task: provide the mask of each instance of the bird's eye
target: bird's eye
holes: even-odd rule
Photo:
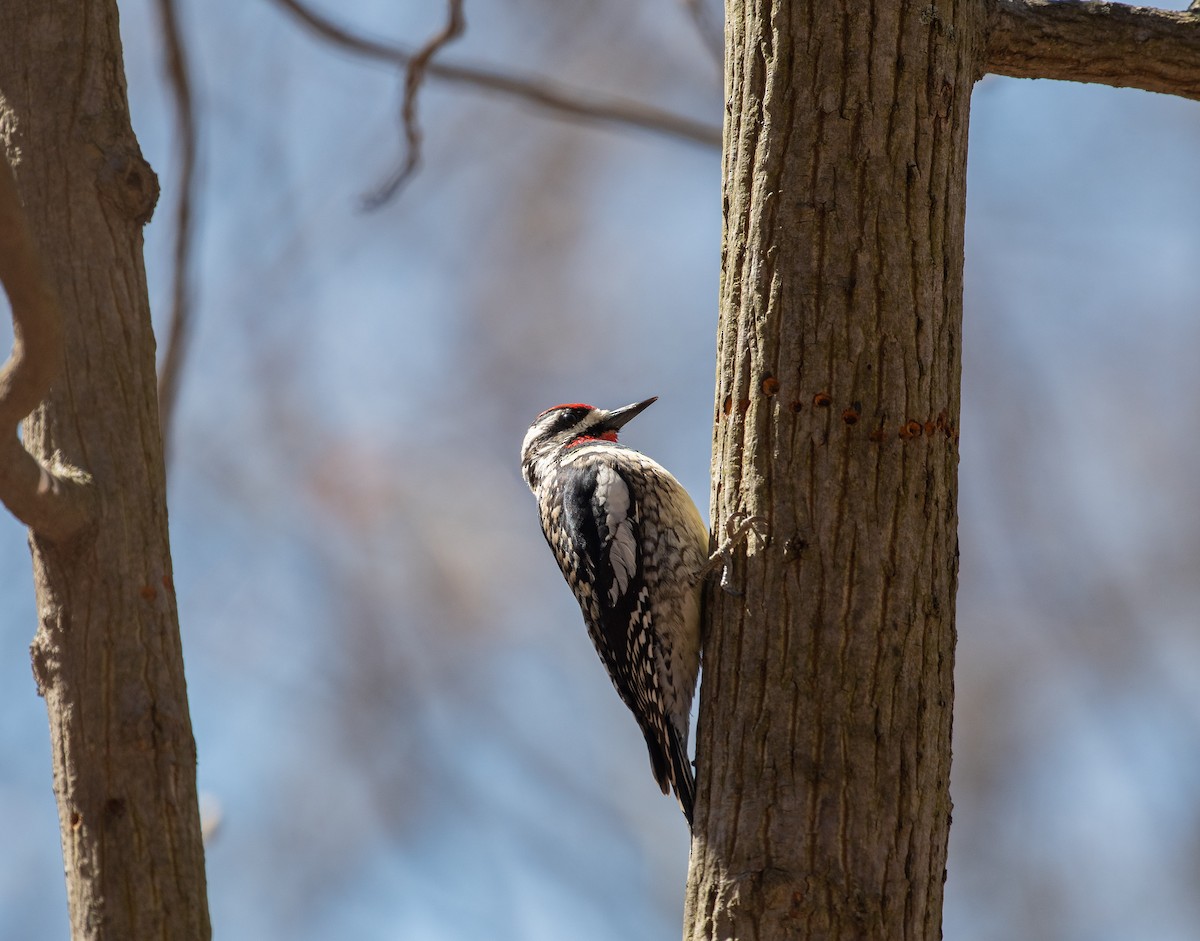
[[[557,435],[568,430],[581,422],[590,410],[577,407],[563,409],[556,414],[546,430],[548,435]]]

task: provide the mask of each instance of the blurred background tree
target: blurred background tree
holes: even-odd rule
[[[566,123],[431,80],[421,95],[424,167],[392,203],[364,215],[360,203],[401,159],[398,72],[318,43],[275,4],[218,1],[180,10],[201,134],[194,218],[193,322],[173,430],[169,507],[202,790],[223,824],[208,853],[212,923],[222,938],[549,938],[670,937],[678,934],[688,842],[682,819],[646,778],[644,747],[610,690],[545,549],[514,456],[529,418],[551,402],[581,399],[608,405],[660,393],[630,443],[651,447],[704,505],[708,485],[720,224],[718,150],[661,136]],[[975,88],[971,130],[960,487],[961,562],[947,938],[1185,939],[1200,926],[1200,715],[1196,453],[1200,179],[1182,157],[1200,147],[1196,104],[1132,91],[989,78]],[[451,57],[606,90],[719,125],[720,69],[689,5],[476,0]],[[33,694],[26,652],[36,621],[21,526],[1,540],[2,652],[0,936],[63,938],[66,916],[42,706]],[[134,128],[168,195],[180,186],[159,16],[148,0],[121,6]],[[446,8],[363,3],[335,11],[367,35],[422,41],[442,28]],[[165,201],[147,232],[147,269],[161,337],[168,330],[175,220]]]

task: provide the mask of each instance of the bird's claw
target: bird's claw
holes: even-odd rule
[[[743,593],[732,585],[733,551],[739,544],[746,540],[752,530],[760,540],[765,540],[769,527],[767,519],[762,516],[749,516],[742,511],[737,511],[728,520],[725,527],[727,537],[710,557],[702,573],[706,576],[720,566],[722,571],[720,586],[723,591],[734,597],[740,597]]]

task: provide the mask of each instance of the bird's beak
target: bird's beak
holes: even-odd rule
[[[628,422],[647,408],[657,400],[657,395],[646,400],[617,409],[608,412],[604,425],[604,429],[615,431],[619,430]]]

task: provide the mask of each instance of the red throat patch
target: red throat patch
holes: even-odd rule
[[[618,441],[618,433],[614,430],[608,430],[599,435],[581,435],[570,442],[566,448],[572,448],[589,442],[602,440],[614,443]]]

